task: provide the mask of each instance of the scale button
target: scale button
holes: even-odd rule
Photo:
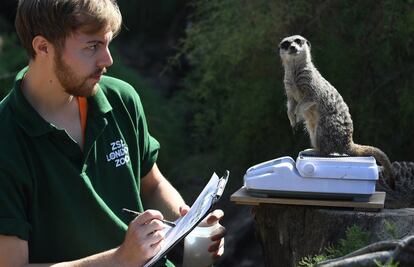
[[[306,163],[303,167],[303,171],[304,175],[309,176],[313,176],[315,174],[316,166],[314,164],[310,163]]]

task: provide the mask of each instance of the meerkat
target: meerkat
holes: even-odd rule
[[[279,52],[285,72],[284,79],[285,90],[287,98],[287,114],[293,131],[297,124],[303,121],[310,138],[311,145],[321,157],[336,153],[341,154],[346,154],[350,156],[373,156],[382,166],[386,177],[391,188],[395,188],[395,179],[391,163],[386,154],[378,148],[370,146],[355,144],[353,141],[353,122],[347,105],[337,90],[326,80],[321,75],[312,62],[311,53],[311,45],[306,39],[299,35],[294,35],[283,39],[279,45]]]

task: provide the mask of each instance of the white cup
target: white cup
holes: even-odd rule
[[[190,232],[186,237],[184,241],[184,248],[183,267],[202,267],[211,266],[213,262],[212,253],[208,252],[208,248],[213,242],[211,239],[212,236],[218,233],[219,228],[220,230],[221,225],[216,220],[216,223],[210,226],[206,226],[201,223]]]

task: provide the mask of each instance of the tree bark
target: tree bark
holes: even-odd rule
[[[300,259],[306,256],[324,253],[327,246],[337,243],[340,239],[345,237],[345,231],[350,227],[355,225],[360,227],[363,230],[371,233],[371,242],[376,242],[382,240],[398,239],[410,235],[414,234],[414,208],[394,209],[384,209],[379,212],[367,212],[344,209],[324,208],[309,206],[277,205],[271,204],[262,204],[254,208],[255,219],[257,224],[258,237],[261,243],[264,257],[265,266],[279,267],[297,266]],[[392,237],[386,228],[387,222],[395,226],[395,232]]]

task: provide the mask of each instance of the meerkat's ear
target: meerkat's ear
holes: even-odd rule
[[[311,48],[311,44],[307,39],[306,42],[309,48]]]

